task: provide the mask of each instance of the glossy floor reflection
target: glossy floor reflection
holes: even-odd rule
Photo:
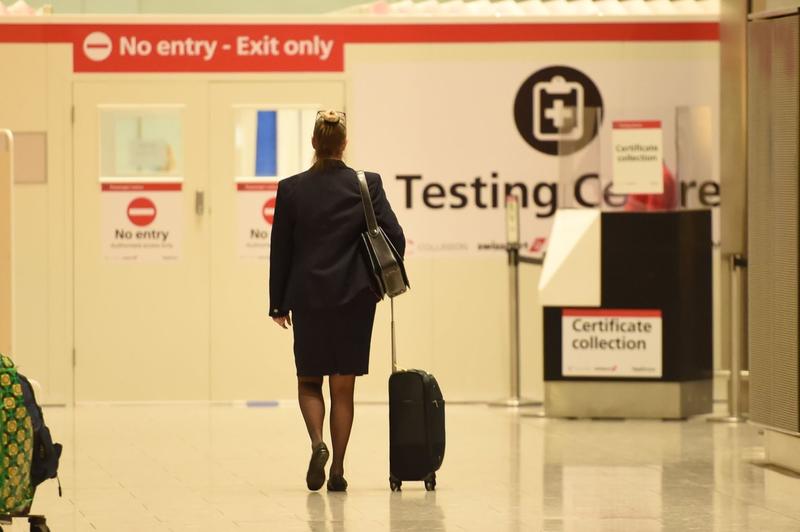
[[[359,404],[346,473],[351,488],[347,494],[308,493],[304,485],[305,468],[310,450],[296,406],[255,409],[220,406],[89,406],[72,409],[49,408],[44,412],[57,439],[66,444],[61,474],[65,497],[58,499],[55,482],[41,487],[33,510],[46,513],[53,532],[304,531],[571,531],[800,531],[800,477],[762,466],[761,438],[753,427],[710,424],[699,418],[688,422],[556,420],[527,417],[481,406],[448,406],[448,450],[436,493],[426,493],[421,483],[406,483],[403,493],[391,493],[388,488],[387,407]],[[22,522],[5,530],[27,531]]]

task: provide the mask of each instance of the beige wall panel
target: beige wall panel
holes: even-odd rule
[[[499,255],[495,258],[471,259],[411,258],[406,262],[413,289],[395,301],[399,367],[422,368],[434,373],[449,401],[477,401],[502,399],[510,392],[508,379],[510,368],[508,329],[507,270],[505,258]],[[540,267],[523,265],[520,274],[521,376],[522,394],[529,399],[543,401],[542,308],[538,303],[537,292]],[[357,399],[367,401],[386,401],[387,378],[390,370],[390,320],[389,305],[387,301],[379,305],[373,333],[370,372],[357,386]]]
[[[543,316],[542,307],[538,301],[538,285],[541,272],[540,266],[522,264],[520,268],[520,321],[521,393],[524,398],[540,402],[544,400],[543,347]]]
[[[435,375],[448,401],[486,401],[504,398],[508,391],[509,366],[507,313],[506,264],[504,258],[499,257],[480,259],[410,258],[407,264],[412,287],[411,292],[395,299],[395,310],[399,367],[425,369]],[[362,379],[357,385],[357,399],[364,401],[387,401],[387,378],[390,372],[390,308],[388,299],[379,305],[374,327],[370,365],[370,375]]]
[[[744,0],[729,0],[721,3],[720,36],[720,129],[721,207],[720,211],[721,231],[721,253],[715,253],[715,317],[715,352],[714,367],[718,370],[730,370],[731,338],[733,333],[730,329],[730,254],[746,254],[747,250],[747,104],[746,100],[747,84],[747,26],[748,2]],[[725,375],[715,378],[714,398],[718,400],[727,399],[729,379]],[[741,367],[747,370],[749,357],[745,354]]]
[[[67,404],[72,402],[73,394],[72,386],[73,306],[72,293],[73,274],[72,207],[72,143],[71,114],[72,92],[72,51],[70,45],[47,45],[48,82],[47,105],[48,142],[47,165],[49,172],[47,188],[49,221],[49,236],[48,245],[49,265],[46,279],[49,301],[49,349],[47,363],[48,379],[43,388],[43,401],[49,403]]]
[[[0,48],[0,63],[3,73],[0,83],[0,126],[19,131],[41,131],[47,128],[47,86],[48,81],[46,60],[47,56],[46,46],[37,44],[2,44]]]
[[[433,371],[431,365],[434,359],[433,334],[436,326],[433,291],[436,280],[434,273],[434,261],[428,258],[413,258],[406,261],[407,269],[412,286],[411,291],[395,299],[395,314],[397,338],[398,366],[404,368],[421,368]],[[356,389],[356,399],[363,401],[386,401],[388,393],[388,377],[391,371],[390,326],[390,307],[388,298],[378,305],[374,323],[370,361],[370,373],[358,381]],[[448,397],[451,392],[448,388],[449,382],[440,383]]]
[[[800,1],[796,0],[753,0],[750,7],[750,12],[755,13],[770,11],[785,10],[800,7]],[[721,3],[724,13],[727,4],[742,4],[746,7],[747,2],[740,0],[723,0]]]
[[[208,189],[208,162],[205,156],[208,139],[207,87],[200,82],[170,81],[163,79],[126,83],[114,81],[77,83],[73,86],[75,107],[75,290],[76,400],[80,402],[104,401],[209,400],[208,309],[208,214],[198,215],[195,211],[195,192]],[[101,241],[102,200],[99,181],[100,105],[152,106],[163,105],[181,109],[184,182],[174,212],[183,233],[180,258],[173,262],[122,262],[105,259]]]
[[[49,224],[47,189],[46,185],[24,185],[15,187],[14,255],[15,269],[15,349],[12,355],[20,370],[26,375],[47,385],[48,377],[49,329],[48,269],[49,261],[48,250]]]
[[[13,346],[13,260],[12,254],[13,242],[13,215],[12,211],[13,181],[13,136],[7,131],[0,130],[0,353],[11,353]]]
[[[729,0],[721,3],[720,48],[720,116],[721,124],[719,141],[721,150],[720,166],[721,184],[721,244],[723,254],[746,253],[746,170],[747,166],[746,147],[746,46],[747,2],[743,0]]]
[[[435,265],[436,283],[434,290],[435,327],[433,336],[434,358],[431,370],[449,386],[448,399],[453,400],[493,400],[508,395],[508,313],[507,266],[503,255],[478,259],[439,259]]]
[[[67,160],[71,144],[69,125],[71,68],[71,48],[64,45],[0,46],[0,56],[4,61],[24,63],[0,87],[5,96],[0,103],[3,118],[10,117],[9,122],[17,131],[47,131],[48,184],[15,186],[16,292],[15,359],[26,374],[42,384],[41,402],[65,404],[71,400],[72,303],[71,244],[71,175]]]
[[[64,275],[64,258],[51,255],[51,245],[64,242],[56,242],[51,232],[54,227],[61,231],[66,231],[61,208],[52,209],[53,194],[57,195],[57,206],[68,200],[61,188],[47,185],[16,185],[15,190],[14,230],[15,234],[15,350],[12,354],[22,371],[43,385],[42,402],[65,402],[68,397],[66,393],[53,393],[50,367],[53,361],[51,316],[53,311],[51,296],[53,275]],[[51,64],[48,60],[48,45],[2,45],[0,49],[0,60],[8,73],[0,84],[0,123],[16,131],[48,131],[48,153],[64,152],[53,148],[52,143],[64,137],[63,126],[59,132],[49,120],[53,104],[48,97],[54,93],[63,95],[68,82],[66,76],[59,79],[57,73],[71,68],[71,58],[62,52],[68,47],[60,46],[62,53],[57,59],[60,64]],[[65,174],[54,165],[56,159],[49,159],[48,164],[52,170],[51,182],[63,181]],[[71,279],[60,279],[57,289],[62,293],[71,292]],[[70,312],[62,308],[57,311],[64,322],[61,330],[71,322]],[[69,106],[60,101],[57,113],[69,113]],[[60,351],[70,350],[63,340],[58,340]],[[72,376],[64,375],[62,381],[69,382]]]

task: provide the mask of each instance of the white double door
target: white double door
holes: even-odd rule
[[[276,179],[264,176],[307,163],[308,122],[314,108],[343,108],[345,96],[342,81],[211,82],[207,81],[125,81],[79,81],[74,88],[75,351],[75,393],[77,401],[249,400],[286,398],[294,395],[291,334],[274,326],[268,318],[268,263],[258,252],[258,232],[248,243],[246,219],[263,217],[267,233],[271,203],[261,202]],[[259,145],[272,144],[255,154],[253,135],[260,135]],[[299,162],[287,161],[286,149]],[[242,212],[255,205],[256,212]]]

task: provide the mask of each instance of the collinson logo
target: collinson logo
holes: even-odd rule
[[[534,73],[524,82],[518,91],[514,105],[514,117],[518,131],[528,144],[538,151],[551,155],[567,155],[577,152],[590,143],[598,133],[603,118],[603,102],[598,88],[590,78],[580,71],[566,66],[550,66]]]

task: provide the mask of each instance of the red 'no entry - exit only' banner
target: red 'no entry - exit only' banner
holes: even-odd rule
[[[718,41],[720,24],[713,22],[546,23],[414,24],[92,24],[25,24],[0,22],[0,43],[23,42],[72,43],[75,72],[340,72],[344,70],[344,48],[347,44],[557,42],[664,41]]]

